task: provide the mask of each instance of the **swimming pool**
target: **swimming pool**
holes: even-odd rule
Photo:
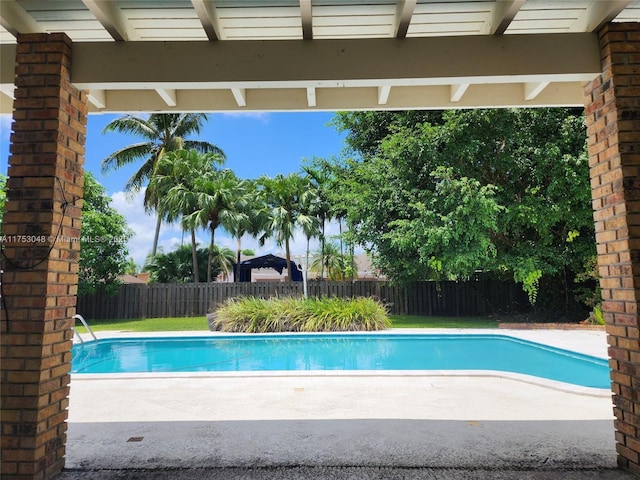
[[[395,370],[399,371],[452,370],[489,370],[530,375],[587,387],[610,388],[609,368],[606,360],[503,335],[363,334],[277,334],[273,335],[251,335],[175,337],[113,338],[73,346],[72,373],[194,372],[329,370]]]

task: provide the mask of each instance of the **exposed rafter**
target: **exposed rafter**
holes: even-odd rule
[[[397,38],[402,38],[406,37],[407,33],[413,14],[416,3],[416,0],[398,0],[396,7],[393,30],[393,35]]]
[[[464,94],[467,90],[470,85],[467,83],[463,84],[458,84],[452,85],[450,86],[451,94],[451,99],[450,97],[451,102],[459,102],[462,98]]]
[[[597,31],[601,26],[617,17],[632,1],[630,0],[614,1],[611,0],[607,1],[593,1],[574,23],[569,28],[569,32],[588,32]]]
[[[313,87],[307,87],[306,91],[307,97],[307,103],[309,107],[315,107],[317,104],[316,93],[316,89]]]
[[[168,106],[173,107],[177,106],[177,94],[175,89],[155,89],[158,94],[167,105]]]
[[[500,35],[505,32],[521,8],[524,4],[526,0],[500,0],[495,2],[495,5],[489,17],[481,29],[481,33],[486,34],[491,34]]]
[[[107,105],[106,100],[106,92],[103,90],[90,90],[88,94],[88,98],[89,102],[93,105],[99,110],[105,109]]]
[[[110,0],[81,0],[84,4],[102,25],[112,37],[115,41],[125,41],[138,40],[139,38],[128,24],[127,20],[117,4],[117,3]]]
[[[212,0],[190,0],[210,41],[220,40],[224,39],[222,30],[219,24],[219,20],[215,5]]]
[[[524,85],[524,96],[525,100],[529,101],[533,100],[548,86],[550,82],[546,81],[544,82],[526,82]]]
[[[313,39],[312,13],[312,5],[311,0],[299,0],[300,2],[301,21],[302,25],[303,39],[308,40]]]
[[[378,105],[383,105],[387,104],[389,97],[391,89],[391,86],[387,85],[383,85],[385,86],[379,86],[378,89]]]
[[[246,89],[242,88],[232,88],[231,91],[238,107],[244,107],[247,105],[246,96]]]
[[[14,97],[14,86],[9,84],[0,84],[0,93],[1,93],[7,97],[13,99]]]
[[[28,13],[14,0],[2,0],[0,3],[0,24],[15,37],[20,33],[42,33],[45,31],[35,20],[32,16]]]

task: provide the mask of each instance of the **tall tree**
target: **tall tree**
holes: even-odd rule
[[[337,167],[336,175],[342,178],[338,195],[346,211],[350,229],[358,242],[377,254],[377,261],[387,275],[395,279],[467,278],[477,269],[496,273],[507,272],[521,283],[534,302],[541,278],[561,283],[566,289],[595,252],[584,122],[580,111],[568,109],[503,109],[441,112],[435,122],[415,122],[413,116],[405,112],[398,112],[392,121],[376,122],[375,113],[368,112],[359,120],[357,112],[338,117],[336,123],[346,118],[345,128],[367,127],[364,132],[349,133],[356,155]],[[378,132],[383,138],[372,139],[371,131]],[[385,128],[374,128],[384,122]]]
[[[332,219],[332,209],[331,198],[332,183],[336,181],[333,173],[332,164],[327,160],[315,157],[303,165],[302,169],[309,179],[310,185],[313,190],[314,199],[311,213],[317,217],[320,223],[321,232],[319,236],[321,245],[320,252],[322,259],[320,262],[320,278],[324,280],[324,256],[326,241],[326,222]]]
[[[310,271],[317,275],[323,275],[326,271],[327,277],[331,280],[337,281],[344,278],[344,267],[349,261],[342,255],[340,253],[339,246],[334,242],[330,241],[325,244],[324,249],[316,252],[312,256],[312,261],[310,267]]]
[[[79,274],[79,285],[78,292],[82,294],[91,293],[101,290],[111,293],[116,291],[120,284],[119,276],[124,274],[129,264],[127,244],[133,233],[127,226],[125,218],[110,206],[111,199],[107,196],[104,187],[98,183],[93,175],[89,172],[85,172],[80,245]]]
[[[270,236],[274,237],[277,245],[285,248],[285,253],[287,265],[291,264],[290,240],[294,237],[296,227],[305,228],[314,220],[306,213],[305,207],[308,203],[308,196],[310,195],[309,180],[299,175],[294,173],[287,175],[279,174],[272,178],[265,176],[259,177],[258,182],[261,196],[269,211],[268,231]],[[288,276],[291,278],[291,271]]]
[[[265,234],[268,224],[268,213],[266,207],[262,202],[257,190],[257,184],[253,181],[245,181],[243,191],[239,192],[234,204],[235,215],[230,216],[225,228],[236,240],[237,245],[234,278],[234,282],[239,282],[241,257],[242,253],[242,238],[246,235],[250,235],[255,238]]]
[[[223,165],[224,159],[219,153],[208,153],[202,154],[194,149],[190,150],[180,150],[169,152],[158,160],[155,173],[149,183],[149,188],[160,194],[157,207],[161,216],[170,222],[180,220],[183,230],[190,232],[191,241],[194,282],[198,283],[199,278],[197,272],[199,273],[196,237],[195,232],[198,225],[190,215],[197,211],[199,207],[196,192],[196,179],[212,174],[216,169],[216,165]]]
[[[210,245],[209,249],[207,282],[211,281],[211,266],[213,259],[216,229],[220,226],[232,228],[238,214],[236,200],[242,196],[245,188],[245,182],[237,178],[232,171],[227,169],[219,170],[214,170],[197,177],[194,181],[193,191],[188,193],[194,195],[196,208],[192,213],[184,217],[189,224],[207,227],[210,232]]]
[[[128,115],[115,119],[105,126],[102,133],[113,132],[125,133],[142,137],[144,141],[130,145],[112,153],[102,161],[102,171],[107,172],[142,160],[142,165],[127,182],[125,189],[130,192],[139,191],[155,174],[158,160],[168,152],[183,149],[194,149],[200,152],[212,152],[224,159],[224,154],[220,148],[208,142],[188,139],[187,136],[200,133],[202,127],[207,118],[206,114],[198,113],[160,113],[151,115],[147,118]],[[163,192],[157,192],[152,188],[146,188],[144,202],[145,209],[156,212],[157,218],[152,254],[154,256],[156,252],[160,229],[163,218],[157,207]]]

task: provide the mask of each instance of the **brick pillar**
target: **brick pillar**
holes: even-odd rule
[[[29,34],[18,36],[16,63],[16,84],[5,212],[3,225],[2,288],[3,302],[0,328],[2,424],[1,428],[2,462],[0,477],[15,479],[46,479],[55,476],[64,466],[72,338],[72,317],[75,313],[79,244],[63,238],[79,238],[87,109],[86,97],[70,84],[71,41],[65,34]]]
[[[593,204],[599,268],[608,337],[615,421],[618,462],[621,467],[640,473],[640,326],[638,312],[638,303],[640,299],[640,23],[610,23],[599,32],[603,73],[584,88]]]

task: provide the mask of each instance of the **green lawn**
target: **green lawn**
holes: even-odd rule
[[[391,315],[392,328],[498,328],[498,321],[494,319],[486,317],[454,317],[432,316],[402,315]]]
[[[168,318],[113,320],[87,320],[93,331],[121,331],[142,332],[209,330],[205,316],[198,317]],[[427,316],[397,315],[391,315],[392,327],[397,328],[497,328],[498,321],[485,317],[449,317]],[[77,321],[77,328],[80,333],[86,333],[86,329]]]

